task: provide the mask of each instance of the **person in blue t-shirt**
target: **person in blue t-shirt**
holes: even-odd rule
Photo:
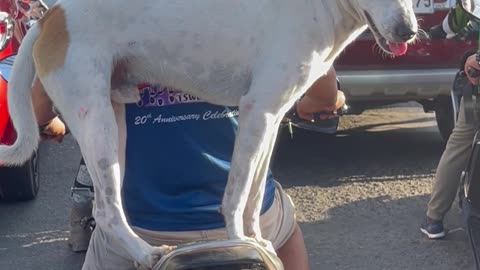
[[[211,105],[179,90],[160,86],[145,85],[140,88],[141,100],[135,104],[121,105],[115,104],[118,125],[124,136],[120,140],[120,149],[124,149],[120,163],[124,164],[123,187],[124,206],[131,226],[138,235],[152,245],[176,245],[201,240],[226,238],[223,216],[218,212],[226,185],[237,125],[238,108]],[[309,270],[307,254],[301,230],[295,219],[295,206],[269,172],[264,197],[261,221],[263,237],[272,242],[286,270]],[[70,242],[74,251],[85,250],[90,236],[87,226],[92,222],[91,213],[93,194],[91,181],[84,164],[79,170],[73,190],[74,206],[72,210]],[[120,246],[115,244],[111,238],[98,228],[92,234],[83,269],[132,269],[133,264]],[[345,103],[343,93],[337,90],[335,76],[325,76],[317,81],[301,102],[297,103],[298,109],[308,116],[308,111],[334,111]],[[61,122],[50,112],[51,104],[43,91],[41,84],[36,82],[33,91],[34,106],[45,136],[49,139],[61,138],[65,132]]]

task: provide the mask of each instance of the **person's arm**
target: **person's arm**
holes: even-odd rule
[[[467,75],[468,78],[473,85],[478,85],[479,83],[479,77],[473,78],[469,75],[469,71],[472,69],[479,71],[480,71],[480,64],[477,59],[477,54],[470,55],[465,62],[464,70]]]
[[[450,39],[455,37],[465,29],[468,25],[470,21],[467,13],[461,8],[460,4],[457,3],[455,7],[450,10],[444,19],[441,24],[435,26],[430,29],[430,37],[433,39],[443,39],[445,38]]]
[[[35,115],[36,115],[38,126],[42,126],[51,122],[56,116],[52,110],[52,106],[53,106],[52,102],[45,92],[41,83],[38,79],[35,79],[32,89],[32,101]]]
[[[326,112],[332,112],[341,108],[345,103],[345,96],[343,92],[338,89],[336,72],[332,65],[327,74],[319,78],[307,91],[305,95],[301,98],[297,104],[297,112],[299,117],[306,120],[313,120],[313,113]],[[329,117],[327,116],[320,117],[325,119]]]
[[[53,106],[52,102],[46,93],[41,83],[37,78],[34,82],[32,89],[32,102],[38,125],[39,125],[42,139],[56,141],[61,142],[66,132],[66,128],[63,122],[57,116],[52,110]]]
[[[454,34],[458,33],[467,26],[470,20],[467,14],[461,7],[458,3],[455,8],[455,9],[451,10],[448,15],[446,19],[444,21],[445,28],[449,28],[447,29]]]

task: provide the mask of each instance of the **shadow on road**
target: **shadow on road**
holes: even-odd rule
[[[473,269],[473,259],[471,255],[465,233],[461,227],[458,209],[453,209],[446,220],[446,227],[454,230],[446,239],[434,241],[425,239],[419,231],[419,225],[424,214],[423,209],[427,200],[427,196],[416,196],[392,201],[389,197],[380,197],[358,201],[333,208],[328,211],[325,218],[321,220],[303,222],[301,225],[306,239],[313,269],[319,270],[323,269],[368,270],[379,270],[383,269],[396,270],[414,269],[431,270]]]
[[[313,269],[380,270],[397,270],[412,269],[433,270],[472,269],[473,261],[464,230],[462,229],[459,211],[455,203],[445,220],[445,227],[453,231],[445,240],[435,241],[427,240],[418,230],[423,220],[434,174],[444,146],[432,118],[417,113],[404,118],[390,115],[385,119],[381,118],[386,114],[373,112],[367,122],[353,117],[345,128],[336,135],[332,136],[296,129],[292,141],[285,129],[277,141],[273,166],[274,175],[282,184],[297,206],[297,216],[304,232]]]
[[[357,126],[353,128],[349,128],[350,123],[343,123],[343,126],[340,127],[339,134],[342,135],[347,135],[361,133],[374,129],[385,129],[385,127],[390,127],[390,129],[407,131],[410,129],[418,130],[418,127],[415,127],[416,125],[428,122],[432,120],[432,117],[424,117],[420,118],[396,121],[394,120],[387,122],[379,122],[372,124]],[[353,122],[359,122],[362,120],[357,120]],[[355,119],[352,116],[349,120]],[[383,120],[389,120],[381,118]]]
[[[79,153],[72,138],[68,136],[63,144],[44,143],[40,145],[40,191],[37,198],[31,202],[13,203],[0,202],[0,269],[33,269],[50,270],[81,269],[84,255],[71,252],[67,243],[69,209],[70,205],[70,188],[79,163]]]
[[[425,240],[419,233],[419,226],[422,220],[432,178],[444,145],[430,119],[422,115],[407,120],[384,113],[370,113],[368,122],[353,117],[348,129],[343,130],[336,136],[328,136],[297,129],[291,141],[285,131],[278,141],[273,171],[276,178],[282,183],[297,205],[297,215],[305,234],[313,270],[351,269],[355,270],[402,269],[443,270],[471,268],[471,259],[464,232],[458,229],[444,241],[433,242]],[[61,145],[44,147],[41,163],[41,191],[36,201],[18,205],[0,204],[0,269],[47,269],[51,270],[80,269],[84,255],[71,253],[66,244],[70,188],[79,163],[78,150],[72,139]],[[460,228],[458,210],[453,208],[446,221],[447,228]]]
[[[274,175],[286,186],[313,185],[324,186],[340,185],[360,181],[393,181],[406,178],[410,179],[415,178],[421,179],[433,177],[439,159],[443,150],[443,143],[436,131],[429,127],[403,128],[399,130],[391,130],[387,132],[364,131],[360,132],[356,129],[343,131],[336,135],[327,135],[303,130],[295,129],[292,140],[286,129],[282,130],[278,139],[272,162]]]
[[[70,251],[67,245],[67,241],[68,231],[60,230],[52,230],[48,231],[39,231],[32,233],[9,234],[0,236],[0,269],[59,269],[80,269],[83,262],[84,254],[74,253]]]

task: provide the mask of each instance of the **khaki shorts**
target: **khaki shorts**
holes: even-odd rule
[[[292,235],[296,226],[295,207],[289,196],[284,192],[280,184],[276,182],[276,188],[274,201],[272,205],[261,217],[261,225],[262,233],[264,238],[271,241],[275,249],[281,248]],[[131,270],[135,269],[134,264],[125,251],[114,239],[104,233],[101,229],[97,228],[93,233],[82,270]],[[184,243],[199,241],[222,239],[226,239],[226,233],[225,229],[220,229],[197,231],[175,232],[163,232],[151,231],[135,227],[132,228],[140,237],[153,246],[168,245],[178,245]]]

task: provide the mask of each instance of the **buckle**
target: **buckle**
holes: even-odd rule
[[[94,192],[90,189],[92,188],[84,187],[72,187],[71,190],[71,194],[72,196],[77,195],[84,197],[89,197],[93,198],[94,196]]]
[[[87,217],[83,217],[80,221],[80,226],[85,229],[86,228],[88,227],[90,231],[92,231],[94,230],[96,226],[96,222],[94,218],[91,216]]]

